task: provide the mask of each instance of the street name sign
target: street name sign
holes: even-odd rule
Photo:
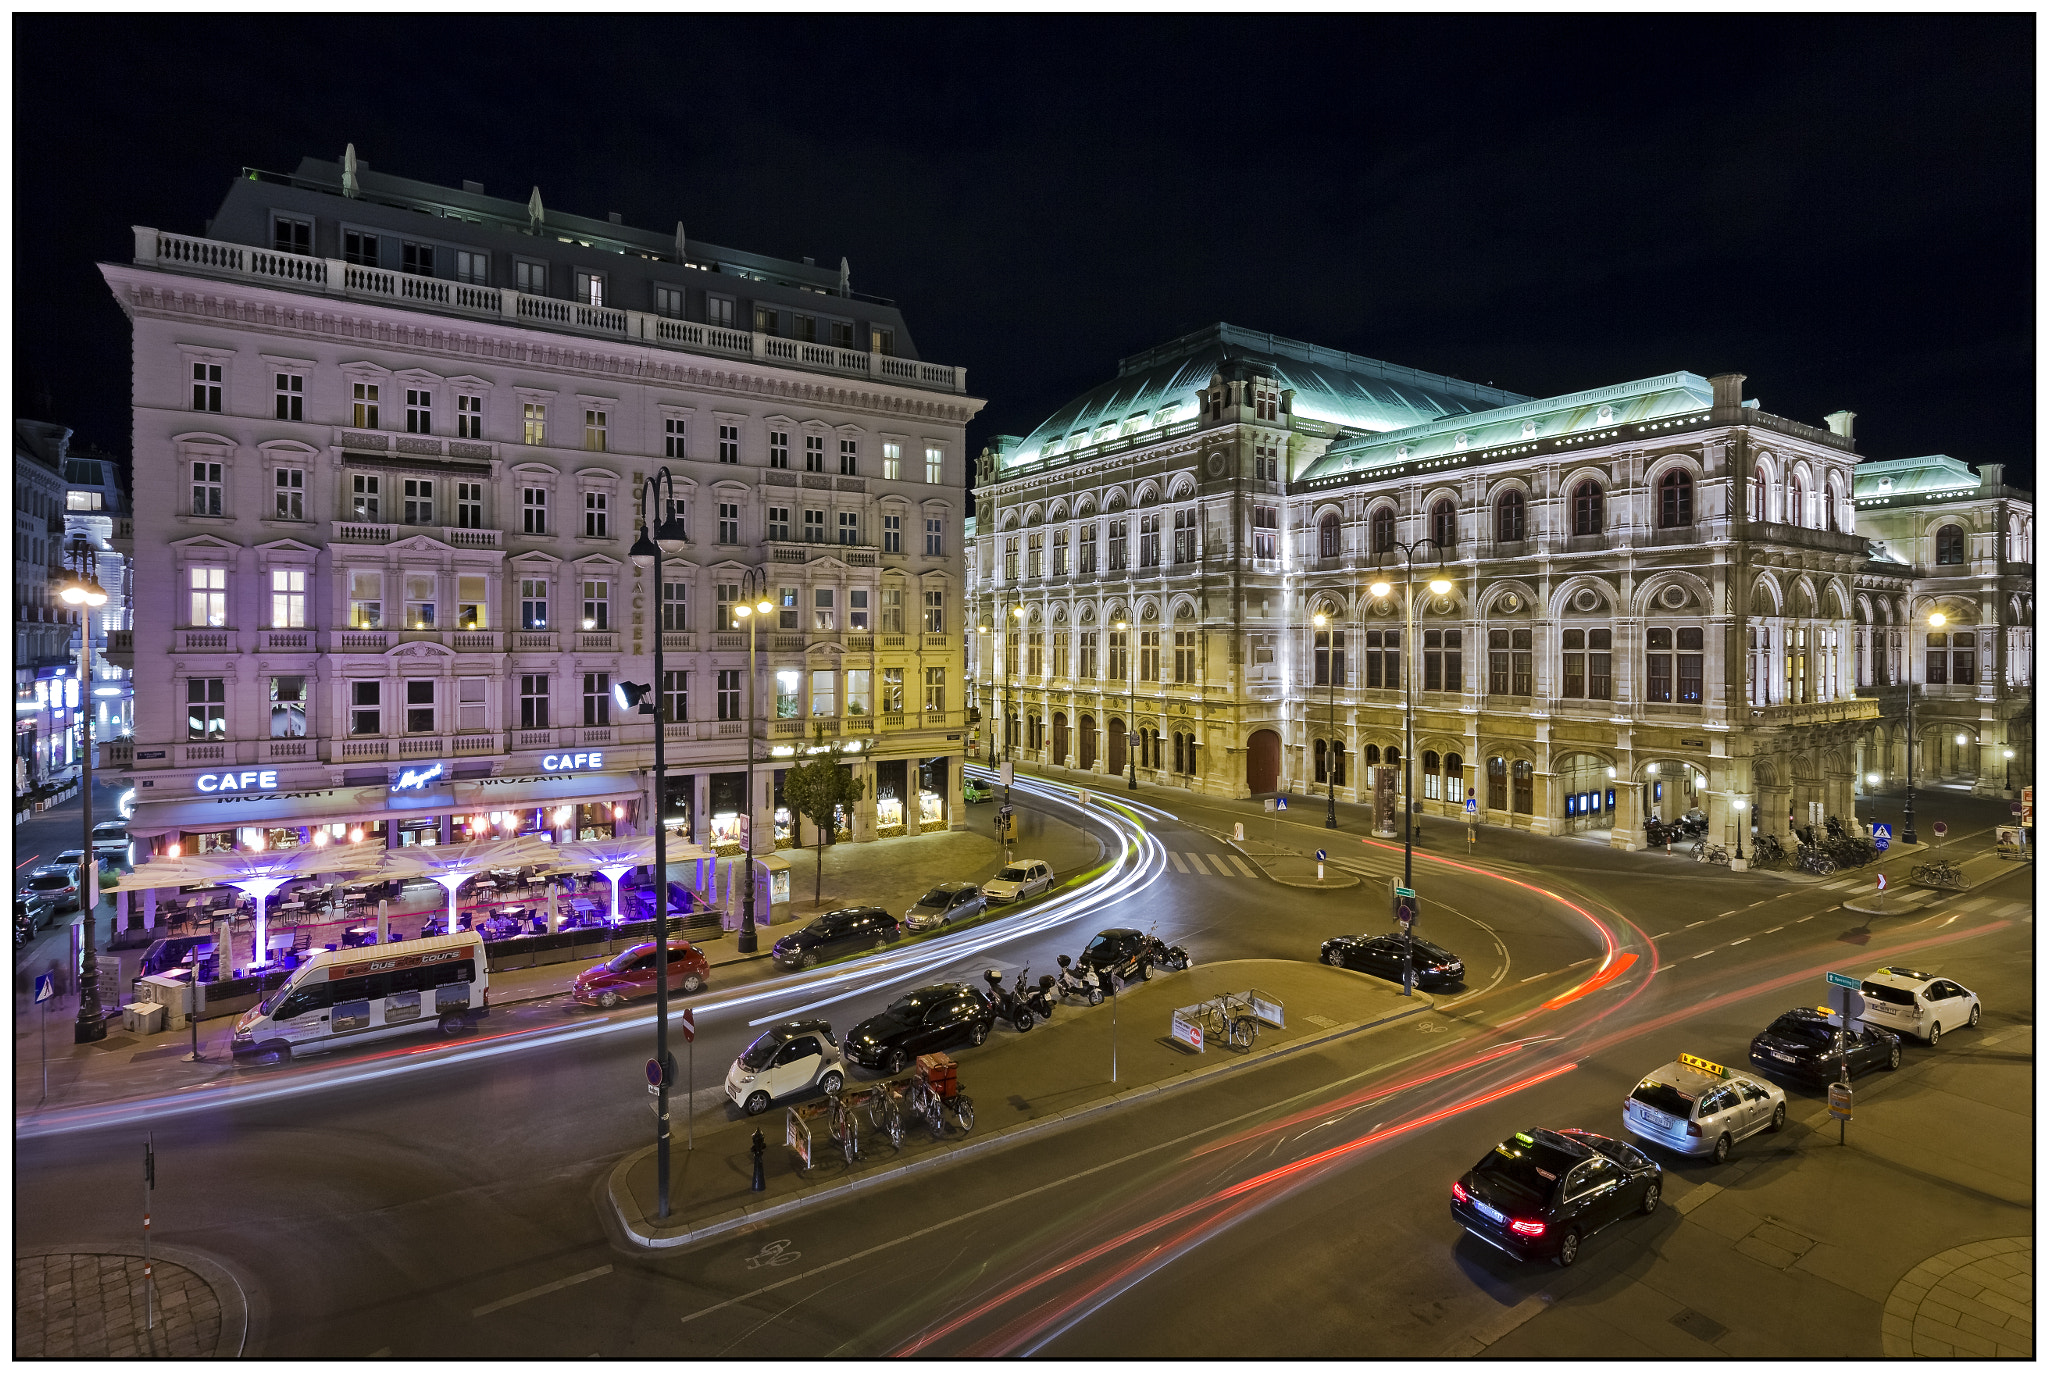
[[[1860,990],[1862,983],[1861,979],[1853,976],[1830,971],[1826,975],[1827,982],[1832,985],[1856,990]]]

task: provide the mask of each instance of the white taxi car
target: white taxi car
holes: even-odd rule
[[[1725,1162],[1734,1143],[1760,1132],[1781,1130],[1787,1116],[1786,1093],[1775,1084],[1684,1053],[1676,1061],[1651,1072],[1634,1089],[1624,1104],[1624,1125],[1635,1137],[1687,1156],[1710,1155],[1715,1163]]]
[[[1862,1019],[1885,1028],[1919,1037],[1931,1046],[1938,1043],[1944,1031],[1964,1026],[1975,1028],[1981,1020],[1981,1007],[1977,995],[1951,980],[1903,967],[1883,967],[1866,976],[1861,988],[1865,1003]]]
[[[1054,880],[1054,872],[1046,861],[1033,859],[1018,859],[1007,866],[983,886],[983,894],[991,904],[1011,902],[1049,890]]]

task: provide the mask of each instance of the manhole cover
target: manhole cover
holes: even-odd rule
[[[1702,1313],[1687,1308],[1682,1310],[1671,1318],[1671,1324],[1700,1340],[1710,1344],[1727,1332],[1727,1328]]]

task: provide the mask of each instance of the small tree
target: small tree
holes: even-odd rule
[[[810,820],[819,833],[814,881],[814,904],[821,899],[823,847],[836,841],[835,815],[841,809],[850,810],[864,795],[864,785],[828,753],[815,756],[811,761],[792,767],[783,778],[783,798],[794,814]]]

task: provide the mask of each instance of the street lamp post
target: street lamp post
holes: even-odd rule
[[[74,1043],[100,1042],[106,1035],[104,1012],[99,999],[96,939],[97,856],[93,846],[92,772],[92,725],[91,610],[105,604],[109,596],[96,580],[96,554],[81,535],[72,542],[73,571],[59,591],[60,599],[68,605],[85,609],[81,615],[80,714],[81,729],[82,849],[79,878],[83,916],[83,961],[79,973],[80,985],[79,1004],[74,1031]]]
[[[1914,657],[1909,636],[1905,663],[1906,709],[1906,790],[1901,837],[1903,843],[1913,844],[1918,842],[1914,816],[1915,786],[1915,741],[1914,736],[1915,710],[1913,697]],[[1929,627],[1938,628],[1946,623],[1946,615],[1939,611],[1933,611],[1928,617]]]
[[[1426,584],[1432,595],[1447,595],[1453,584],[1442,575],[1442,548],[1435,540],[1426,538],[1412,543],[1397,542],[1379,556],[1381,561],[1398,549],[1404,570],[1404,636],[1402,664],[1404,701],[1403,794],[1403,886],[1413,891],[1412,851],[1414,838],[1412,773],[1413,759],[1413,672],[1417,646],[1415,634],[1414,559],[1417,550],[1435,550],[1436,573]],[[1404,931],[1404,966],[1403,995],[1413,995],[1412,919]],[[1367,588],[1375,598],[1385,598],[1393,589],[1391,582],[1379,577]]]
[[[1328,637],[1325,649],[1325,666],[1327,683],[1329,688],[1329,725],[1332,745],[1336,738],[1334,707],[1334,690],[1336,682],[1338,660],[1335,651],[1335,624],[1319,611],[1312,617],[1315,630],[1327,632]],[[1328,803],[1325,824],[1327,828],[1335,829],[1338,825],[1334,802],[1335,761],[1330,749],[1326,747],[1325,759],[1328,788]]]
[[[1128,790],[1136,790],[1138,785],[1136,775],[1135,751],[1137,735],[1136,726],[1136,670],[1135,645],[1132,639],[1132,626],[1128,621],[1118,620],[1114,626],[1118,632],[1124,635],[1130,688],[1130,709],[1126,732],[1126,750],[1129,772]]]
[[[734,945],[738,953],[755,953],[759,947],[754,913],[755,885],[753,870],[754,855],[755,803],[754,780],[757,671],[756,655],[758,623],[776,608],[767,595],[765,572],[750,569],[742,579],[742,600],[732,609],[733,616],[746,622],[749,634],[746,831],[746,879],[744,884],[742,923]],[[760,600],[749,601],[744,598],[756,586]]]
[[[1018,604],[1010,608],[1011,625],[1009,630],[1010,638],[1008,647],[1020,647],[1019,641],[1026,612],[1024,605]],[[1008,714],[1005,707],[1002,720],[1003,730],[1003,757],[1014,761],[1015,741],[1010,738]],[[1003,680],[1007,688],[1007,651],[1006,647],[1003,665]],[[1014,688],[1008,688],[1008,694],[1011,698],[1008,703],[1014,704]],[[1005,804],[1010,800],[1006,789]]]

